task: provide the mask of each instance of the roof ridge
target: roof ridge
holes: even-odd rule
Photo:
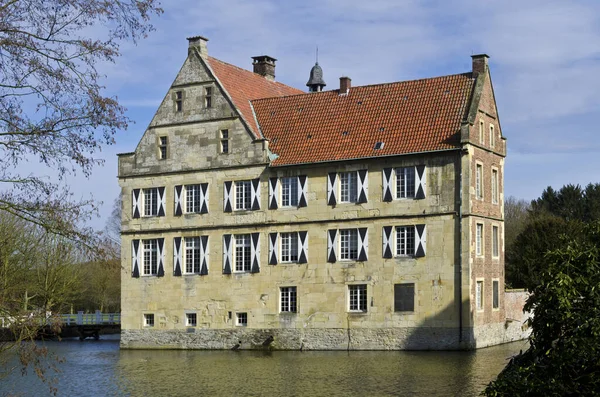
[[[238,66],[219,59],[211,56],[207,56],[207,57],[223,64],[234,68],[252,75],[257,75],[255,76],[263,78],[262,77],[251,71],[247,69]],[[264,81],[270,84],[274,84],[301,91],[301,90],[295,87],[293,87],[275,80],[272,81],[265,78]]]
[[[408,80],[397,81],[381,83],[370,84],[357,86],[353,86],[351,90],[362,88],[383,86],[414,82],[437,79],[449,77],[459,76],[463,76],[472,78],[472,72],[463,72],[465,73],[460,73],[445,75],[423,78]],[[333,89],[331,90],[327,90],[316,92],[305,92],[294,94],[272,97],[259,98],[250,100],[250,102],[271,100],[298,96],[303,95],[307,95],[316,96],[322,94],[326,94],[334,92],[340,89]]]

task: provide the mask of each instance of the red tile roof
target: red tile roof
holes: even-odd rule
[[[348,94],[339,95],[338,90],[281,97],[253,100],[252,104],[263,135],[270,140],[270,151],[280,156],[271,163],[275,166],[383,156],[450,149],[457,147],[460,139],[459,128],[468,110],[475,80],[471,73],[409,81],[366,86],[352,87]],[[382,150],[374,150],[376,142],[384,142]]]
[[[256,138],[262,138],[259,131],[249,100],[264,98],[298,94],[303,93],[303,91],[297,89],[278,82],[268,80],[261,76],[252,72],[224,62],[212,57],[207,57],[208,63],[213,72],[229,95]]]

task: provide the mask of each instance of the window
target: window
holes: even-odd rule
[[[413,256],[415,252],[415,228],[412,224],[411,226],[406,226],[396,227],[396,256]]]
[[[144,326],[149,327],[154,327],[154,314],[144,314]]]
[[[356,260],[358,257],[358,233],[357,229],[344,229],[340,231],[340,258],[343,260]]]
[[[499,258],[499,227],[497,226],[493,226],[492,229],[492,256],[497,258],[498,256]]]
[[[360,312],[367,312],[367,286],[363,284],[363,285],[348,285],[349,295],[349,311]]]
[[[167,158],[167,154],[168,138],[165,136],[161,136],[163,137],[159,137],[159,151],[160,159],[165,159]]]
[[[482,256],[483,254],[483,245],[482,247],[483,241],[483,224],[478,223],[477,225],[476,223],[476,255],[478,256]]]
[[[148,189],[143,189],[144,207],[144,216],[158,216],[158,188],[150,188]]]
[[[344,172],[339,174],[340,178],[340,202],[353,203],[357,202],[358,197],[357,192],[358,185],[357,184],[357,172],[353,171],[354,172]]]
[[[184,109],[182,109],[183,99],[183,92],[181,91],[177,91],[176,94],[175,104],[176,106],[176,112],[180,112]]]
[[[252,188],[251,181],[235,181],[236,207],[237,210],[251,210],[251,192]]]
[[[490,125],[490,147],[493,148],[495,147],[495,133],[494,126],[492,125]]]
[[[415,283],[406,283],[404,284],[394,284],[394,312],[414,312],[414,293]]]
[[[296,287],[280,287],[280,294],[281,298],[280,301],[280,312],[297,313],[297,308],[296,301],[297,303]]]
[[[200,195],[201,187],[198,183],[197,185],[185,185],[186,201],[186,213],[199,213],[201,204],[200,203]]]
[[[235,272],[249,272],[251,269],[251,234],[242,234],[240,235],[235,235]]]
[[[483,144],[484,142],[484,121],[482,120],[480,120],[479,125],[479,140],[480,144]]]
[[[185,274],[200,274],[200,237],[184,237],[185,247]]]
[[[494,204],[498,204],[498,170],[494,169],[492,169],[492,178],[491,182],[492,194],[492,203]]]
[[[150,239],[148,240],[143,240],[143,275],[156,275],[158,270],[158,243],[157,239]]]
[[[401,167],[395,169],[396,177],[396,199],[407,198],[415,198],[415,167]]]
[[[476,310],[480,311],[483,310],[483,280],[478,280],[476,283]]]
[[[281,179],[281,184],[282,206],[285,207],[298,207],[298,177],[285,177]]]
[[[483,197],[483,191],[482,170],[482,165],[477,163],[476,168],[476,184],[475,189],[476,187],[476,198],[478,199],[482,199]]]
[[[207,108],[211,108],[212,106],[212,95],[213,91],[212,87],[206,87],[205,90],[205,107]]]
[[[499,307],[499,281],[497,280],[493,280],[492,287],[493,297],[492,301],[493,305],[493,309],[498,309]]]
[[[186,326],[190,327],[194,327],[197,326],[197,314],[195,313],[186,313]]]
[[[247,326],[248,321],[248,317],[246,312],[239,312],[241,313],[236,313],[236,325],[239,326]]]
[[[290,233],[280,233],[281,243],[281,261],[284,263],[291,263],[298,262],[298,232],[294,232]]]
[[[221,153],[225,154],[229,153],[229,131],[226,129],[222,130],[221,129],[220,135],[221,133]]]

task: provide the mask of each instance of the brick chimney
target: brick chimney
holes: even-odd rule
[[[268,80],[273,81],[275,80],[275,63],[276,59],[266,55],[261,55],[263,56],[258,56],[252,57],[253,61],[253,72],[260,75],[264,77]]]
[[[344,94],[348,93],[351,87],[351,78],[346,76],[342,76],[341,78],[340,76],[340,85],[339,94]]]
[[[489,56],[486,54],[480,54],[476,55],[472,55],[472,71],[474,76],[475,76],[481,73],[485,73],[487,70],[488,66],[488,62]]]
[[[207,44],[208,40],[208,39],[202,36],[195,36],[193,37],[188,37],[187,39],[189,44],[188,49],[188,54],[194,47],[198,51],[201,56],[204,57],[208,56]]]

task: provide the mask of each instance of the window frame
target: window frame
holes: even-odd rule
[[[358,235],[358,228],[350,228],[348,229],[339,229],[339,253],[340,261],[357,261],[359,252]],[[344,246],[346,243],[347,247]],[[345,233],[347,236],[345,237]]]
[[[205,88],[204,86],[205,92],[205,102],[204,100],[205,108],[207,108],[208,109],[213,107],[212,105],[213,91],[213,87],[211,86],[206,86]]]
[[[475,310],[478,312],[483,312],[484,310],[484,292],[485,288],[484,283],[484,279],[476,279],[475,301]]]
[[[141,276],[157,276],[158,272],[159,257],[158,246],[158,239],[145,239],[141,240],[142,259],[141,268]],[[147,248],[146,244],[151,246]],[[147,258],[149,263],[147,265]],[[148,256],[146,255],[148,252]]]
[[[358,203],[358,171],[345,171],[343,172],[338,172],[339,184],[339,191],[340,203],[349,204],[354,203]]]
[[[297,286],[286,286],[279,288],[280,292],[280,297],[279,304],[280,313],[291,314],[296,314],[298,309],[297,300]]]
[[[185,313],[186,321],[186,326],[189,327],[197,327],[197,313],[195,312],[187,312]],[[193,318],[193,322],[192,320]]]
[[[200,274],[201,268],[201,241],[199,236],[191,236],[183,238],[183,275],[193,275]],[[190,258],[188,251],[192,252],[191,258],[192,262],[191,264],[187,262]],[[193,242],[192,246],[188,248],[188,242]],[[190,272],[187,265],[191,265],[191,270]]]
[[[221,154],[229,154],[230,152],[230,147],[229,143],[230,143],[229,129],[223,129],[221,130],[220,131],[220,135],[221,143],[220,150]]]
[[[158,216],[159,207],[160,205],[159,200],[158,187],[154,187],[150,188],[144,188],[141,190],[142,198],[141,202],[143,207],[141,212],[143,217],[153,217]],[[146,202],[148,201],[147,197],[150,197],[150,205]]]
[[[242,180],[240,181],[234,181],[233,185],[234,189],[235,209],[237,211],[248,211],[252,209],[252,180]],[[240,202],[244,204],[244,207],[239,207]],[[240,201],[240,195],[242,196]],[[240,191],[240,187],[242,188]]]
[[[368,291],[367,284],[350,284],[347,289],[348,299],[348,312],[353,313],[368,313]],[[355,305],[355,308],[353,308],[353,301]],[[355,297],[352,295],[355,294]]]
[[[237,312],[235,313],[236,319],[236,326],[241,327],[247,327],[248,323],[248,313],[246,312]]]
[[[499,279],[492,279],[492,310],[496,311],[500,309],[500,292],[499,288],[500,284],[499,283]]]
[[[299,199],[298,197],[299,193],[299,181],[298,176],[291,176],[287,177],[280,177],[280,184],[281,208],[294,208],[298,207]],[[286,197],[287,199],[287,205],[286,202]],[[286,182],[288,183],[286,187]]]
[[[495,148],[495,128],[493,124],[490,124],[489,129],[490,136],[489,140],[490,146],[491,148]]]
[[[404,167],[394,167],[394,199],[397,200],[414,199],[416,195],[416,171],[415,166],[408,166]],[[402,196],[402,189],[399,189],[399,185],[403,185],[404,193]]]
[[[500,229],[498,225],[492,225],[492,258],[497,259],[499,258],[500,251],[499,247],[500,237]]]
[[[246,233],[242,234],[234,234],[233,241],[234,245],[233,254],[233,273],[247,273],[251,272],[252,261],[252,257],[251,246],[252,246],[251,235],[250,233]],[[240,247],[241,249],[242,262],[238,262],[238,258],[240,254]],[[242,270],[238,270],[238,266],[241,263]],[[241,245],[240,243],[240,239],[245,239]]]
[[[475,193],[477,201],[478,200],[483,200],[484,198],[484,193],[483,172],[483,164],[479,162],[476,162],[475,188]]]
[[[394,284],[394,313],[414,313],[415,311],[416,283],[414,282],[408,282],[404,283],[400,283]],[[413,299],[412,302],[412,310],[400,310],[400,308],[396,306],[396,288],[406,288],[403,286],[412,286]]]
[[[160,136],[159,135],[158,140],[159,146],[158,144],[159,152],[159,160],[163,160],[167,159],[168,155],[168,136]]]
[[[477,257],[483,257],[484,255],[484,224],[477,221],[476,226],[475,247],[475,253]]]
[[[484,143],[484,120],[480,119],[479,124],[479,142],[482,146]]]
[[[181,90],[179,90],[175,92],[175,110],[178,114],[179,113],[183,111],[183,91]]]
[[[414,257],[415,253],[416,245],[416,236],[415,225],[401,225],[399,226],[395,226],[394,231],[395,234],[394,239],[394,249],[395,257],[403,257],[401,258],[410,257]],[[406,253],[403,254],[399,252],[399,236],[401,236],[398,229],[405,229],[406,237],[405,235],[404,241],[405,249]],[[412,234],[412,248],[409,253],[407,249],[411,248],[408,240],[409,234]]]
[[[185,194],[185,201],[184,214],[196,214],[200,213],[201,207],[200,195],[201,191],[201,184],[187,184],[189,185],[184,185],[183,189]],[[190,200],[190,191],[193,198],[192,196]],[[190,202],[191,204],[191,211],[190,208]]]
[[[497,168],[493,167],[492,166],[491,181],[491,187],[492,191],[491,194],[491,198],[492,204],[498,204],[499,200],[499,172]]]
[[[155,326],[155,318],[154,313],[144,313],[143,316],[143,327],[147,328],[151,328]]]
[[[279,234],[280,250],[279,254],[280,262],[284,264],[289,263],[298,263],[300,251],[299,237],[298,232],[281,232]],[[295,244],[295,259],[293,259],[294,247]],[[288,252],[286,255],[286,249],[287,248]]]

